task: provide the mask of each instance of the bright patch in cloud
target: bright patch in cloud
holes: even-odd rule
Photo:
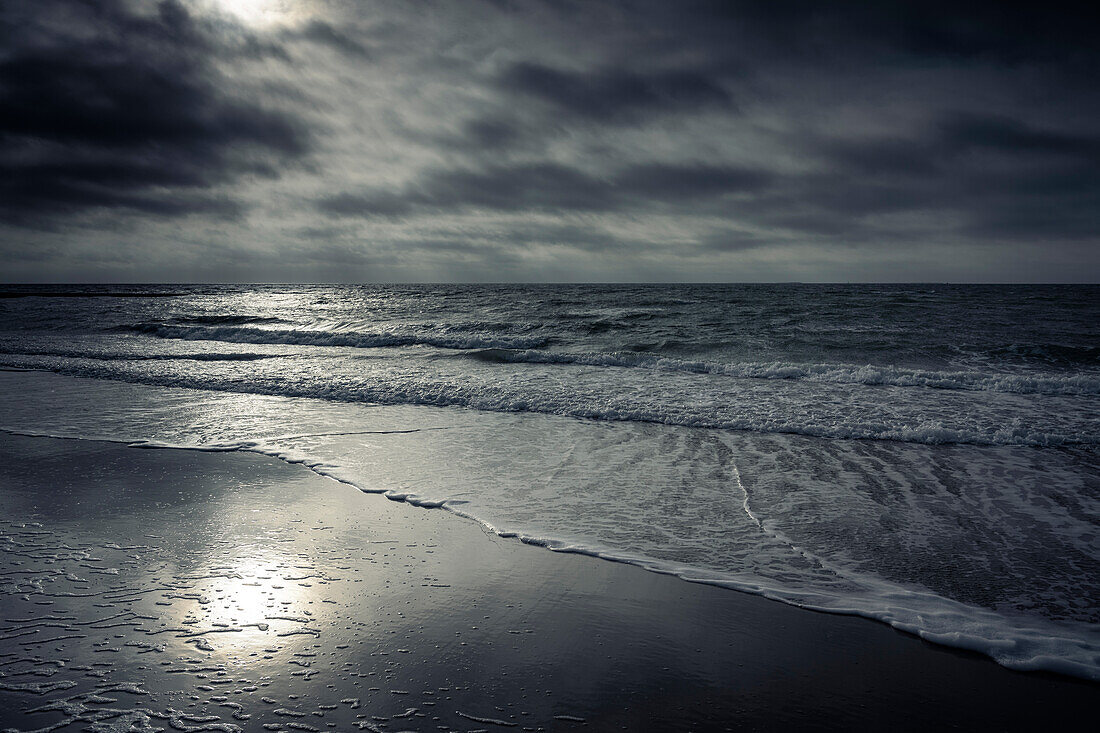
[[[230,15],[244,24],[255,27],[263,27],[290,23],[306,14],[304,7],[309,3],[297,2],[290,2],[286,0],[205,0],[206,5],[216,11]]]

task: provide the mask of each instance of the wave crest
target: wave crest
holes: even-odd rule
[[[148,323],[126,327],[131,331],[165,339],[222,341],[232,343],[276,344],[289,345],[368,348],[425,345],[440,348],[460,350],[490,348],[517,349],[531,349],[545,346],[548,339],[539,337],[514,337],[474,334],[453,335],[443,334],[423,334],[393,331],[375,332],[264,328],[249,326],[201,326]]]

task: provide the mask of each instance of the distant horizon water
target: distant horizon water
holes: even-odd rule
[[[1100,279],[1072,281],[1065,280],[1017,281],[935,280],[768,280],[750,281],[722,280],[707,281],[607,280],[546,281],[526,280],[428,280],[329,281],[229,280],[222,281],[162,280],[116,280],[74,281],[48,280],[0,281],[0,288],[22,288],[63,287],[86,288],[167,286],[171,287],[262,287],[269,286],[364,287],[404,286],[461,287],[522,286],[539,287],[592,287],[599,286],[624,287],[802,286],[956,286],[997,287],[1059,286],[1078,287],[1100,287]]]

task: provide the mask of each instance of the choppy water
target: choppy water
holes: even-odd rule
[[[979,649],[1008,665],[1100,677],[1100,447],[1100,288],[1076,286],[299,286],[83,288],[105,297],[58,297],[72,288],[11,288],[0,300],[0,364],[96,380],[8,374],[0,426],[12,430],[218,448],[244,447],[302,462],[368,490],[451,509],[529,541],[611,557],[816,608],[867,615],[942,642]]]

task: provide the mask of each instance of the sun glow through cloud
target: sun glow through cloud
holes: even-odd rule
[[[202,4],[215,12],[226,14],[246,25],[253,26],[269,26],[289,23],[305,14],[304,6],[308,3],[296,2],[288,2],[288,0],[205,0]]]

